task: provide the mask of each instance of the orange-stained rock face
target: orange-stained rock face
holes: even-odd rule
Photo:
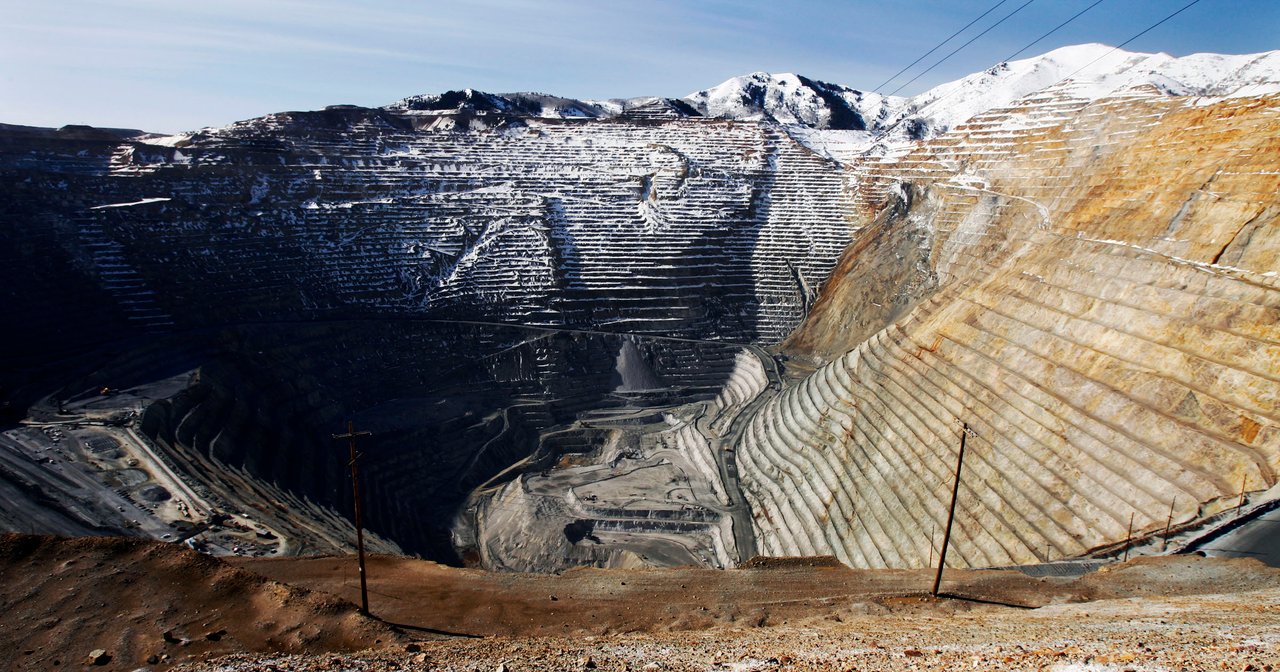
[[[1264,273],[1280,268],[1280,198],[1280,115],[1278,97],[1228,99],[1206,104],[1201,99],[1135,96],[1100,101],[1050,118],[1061,120],[1042,128],[1016,128],[1037,110],[1033,106],[990,112],[897,160],[866,163],[852,167],[856,225],[864,228],[823,289],[807,321],[785,342],[788,352],[828,358],[847,351],[870,335],[856,330],[823,330],[823,323],[851,324],[848,313],[883,315],[876,305],[887,293],[870,288],[888,266],[902,269],[890,286],[932,284],[923,279],[940,268],[993,262],[986,254],[1008,255],[1013,249],[1003,241],[992,247],[992,236],[1025,234],[1040,223],[1042,206],[1055,234],[1121,241],[1170,256]],[[885,257],[909,251],[906,247],[885,245],[911,236],[931,251],[930,265],[911,276],[900,260]],[[910,210],[902,208],[904,188],[920,192]],[[849,303],[849,295],[860,291],[873,300]],[[890,319],[866,325],[874,332],[890,323]],[[984,258],[965,261],[964,255],[976,252]]]
[[[1234,506],[1240,493],[1273,487],[1280,462],[1280,96],[1215,100],[1169,97],[1142,90],[1091,103],[1048,93],[1021,107],[987,113],[904,156],[852,166],[858,234],[802,326],[784,344],[789,355],[826,364],[761,409],[737,451],[754,511],[763,554],[831,553],[856,566],[917,566],[927,563],[945,522],[960,422],[972,427],[952,551],[955,565],[1001,565],[1074,555],[1125,540],[1131,513],[1137,533],[1162,531],[1172,505],[1176,525]]]

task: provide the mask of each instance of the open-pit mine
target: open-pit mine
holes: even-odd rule
[[[8,317],[0,373],[0,528],[13,532],[149,536],[217,555],[270,557],[346,553],[354,539],[347,451],[334,437],[352,421],[360,432],[361,489],[370,550],[494,570],[555,573],[577,566],[734,568],[757,556],[832,556],[853,568],[922,569],[940,556],[963,426],[969,431],[947,563],[956,568],[1008,567],[1200,548],[1227,521],[1265,513],[1277,498],[1280,436],[1280,54],[1170,58],[1086,45],[1002,65],[905,100],[785,75],[752,74],[679,100],[576,101],[541,95],[462,92],[412,97],[384,107],[287,112],[170,137],[117,129],[0,127],[0,288]]]

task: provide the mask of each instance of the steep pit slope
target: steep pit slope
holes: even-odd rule
[[[249,475],[349,515],[353,508],[345,447],[331,438],[350,418],[373,435],[360,441],[365,523],[405,550],[436,559],[456,561],[450,530],[456,508],[478,487],[516,464],[538,472],[556,463],[562,453],[591,449],[556,439],[559,429],[586,411],[624,405],[628,400],[612,393],[619,387],[616,364],[626,338],[554,330],[448,323],[376,320],[341,323],[266,324],[237,330],[238,341],[201,366],[197,381],[168,401],[155,404],[142,416],[142,431],[230,502]],[[711,397],[731,371],[734,350],[721,345],[651,339],[629,344],[667,399]],[[285,508],[271,496],[261,514]]]
[[[86,261],[129,312],[159,311],[181,326],[232,321],[364,314],[482,320],[749,341],[779,341],[802,318],[809,285],[821,282],[850,238],[842,213],[848,210],[837,165],[812,154],[774,126],[692,118],[584,120],[540,119],[474,111],[418,110],[411,107],[279,114],[189,136],[121,143],[108,170],[74,185],[78,238],[65,243],[87,249]],[[64,176],[18,171],[15,177],[35,177],[56,192]]]
[[[350,511],[344,460],[329,436],[353,416],[376,436],[368,442],[369,522],[411,551],[451,560],[446,529],[465,492],[540,449],[539,434],[589,408],[617,406],[614,364],[622,342],[604,332],[658,333],[692,340],[640,342],[663,384],[679,398],[712,398],[731,372],[733,351],[717,344],[779,340],[796,325],[850,238],[840,166],[811,153],[774,126],[661,115],[675,103],[632,106],[610,120],[532,118],[502,107],[514,99],[474,93],[372,109],[347,108],[280,114],[194,134],[166,137],[0,132],[0,192],[14,218],[3,271],[34,329],[6,331],[0,371],[0,397],[23,409],[44,395],[82,394],[50,360],[87,373],[102,386],[119,387],[119,376],[103,367],[137,347],[139,338],[202,344],[193,386],[141,416],[142,429],[161,449],[198,471],[238,469],[323,505]],[[51,276],[59,282],[23,289],[26,283]],[[563,327],[566,331],[529,330],[528,325]]]
[[[1238,495],[1272,487],[1280,464],[1280,222],[1280,96],[1205,98],[1166,96],[1151,86],[1092,101],[1070,82],[980,116],[900,157],[856,164],[858,216],[870,224],[846,254],[803,327],[785,343],[788,353],[824,366],[762,409],[739,445],[739,457],[763,552],[781,555],[831,553],[856,566],[920,567],[936,554],[946,516],[962,422],[971,428],[949,563],[959,566],[1005,565],[1078,555],[1124,541],[1131,515],[1136,536],[1162,531],[1169,516],[1178,525],[1236,505]]]

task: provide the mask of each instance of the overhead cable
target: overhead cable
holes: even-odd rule
[[[1173,18],[1187,9],[1199,3],[1202,0],[1192,0],[1192,1],[1143,30],[1123,42],[1092,61],[1086,64],[1069,75],[1059,80],[1055,85],[1073,77],[1094,64],[1154,29]]]
[[[1049,31],[1043,34],[1033,41],[1029,43],[1003,60],[1005,62],[1011,61],[1017,56],[1070,23],[1105,0],[1097,0],[1065,21],[1059,24]]]
[[[874,91],[880,91],[889,83],[920,62],[983,18],[1002,5],[1009,0],[999,0],[996,4],[991,7],[960,29],[953,33],[930,49],[914,61],[903,68],[882,83],[872,89]]]
[[[949,59],[957,53],[1016,14],[1036,0],[1027,0],[1024,3],[1010,13],[969,40],[954,50],[925,70],[918,74],[916,76],[893,91],[888,95],[893,95],[918,79]]]
[[[1185,5],[1134,35],[1122,43],[1069,74],[1059,79],[1044,89],[1052,88],[1068,80],[1118,50],[1178,15],[1187,9],[1201,2],[1201,0],[1193,0]],[[957,93],[958,89],[949,92],[935,100],[929,102],[933,106]],[[886,135],[890,129],[884,129],[880,135]],[[936,157],[932,150],[928,153]]]

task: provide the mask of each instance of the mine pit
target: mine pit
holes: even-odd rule
[[[369,108],[351,105],[276,114],[178,136],[85,128],[40,129],[0,124],[0,175],[9,238],[0,281],[23,328],[7,330],[0,376],[0,531],[1,650],[20,652],[20,668],[142,666],[197,670],[301,668],[555,669],[1163,669],[1278,670],[1275,516],[1280,506],[1280,74],[1276,52],[1245,57],[1141,55],[1089,44],[991,68],[953,89],[964,105],[885,97],[787,75],[756,73],[686,98],[594,102],[467,90]],[[1097,62],[1109,63],[1106,76],[1040,81]]]

